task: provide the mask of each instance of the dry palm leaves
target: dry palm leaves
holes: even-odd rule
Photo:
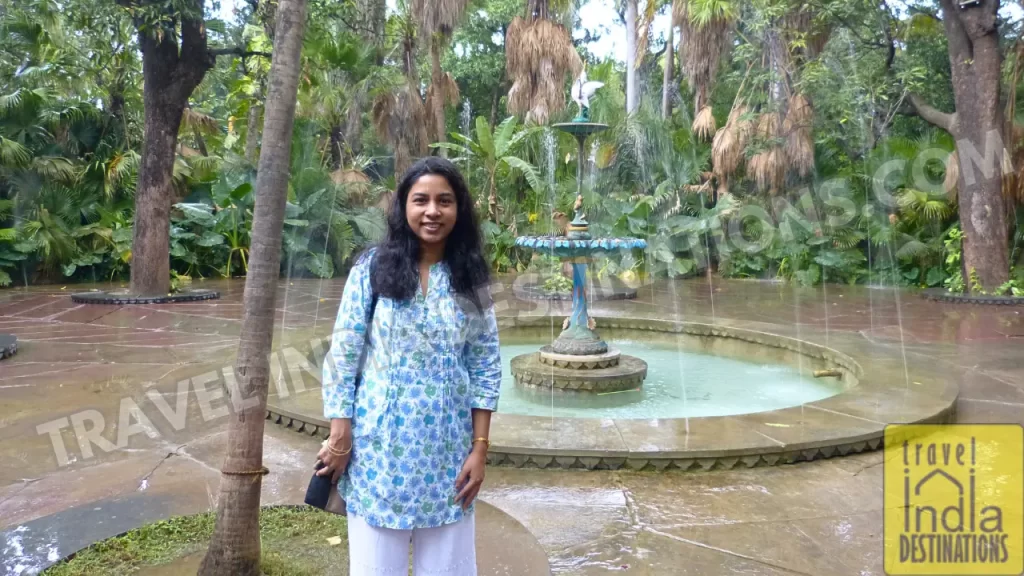
[[[506,38],[507,69],[513,83],[508,95],[508,108],[510,112],[525,116],[527,122],[546,124],[551,114],[561,111],[565,107],[564,82],[566,73],[576,77],[582,69],[582,62],[572,43],[569,32],[561,25],[544,18],[523,19],[517,16],[509,26]]]
[[[451,35],[462,16],[468,3],[466,0],[414,0],[412,9],[420,24],[421,31],[425,37],[435,32],[440,33],[447,37]]]
[[[782,28],[786,33],[786,43],[793,48],[794,56],[806,61],[814,59],[821,53],[831,36],[832,30],[832,23],[822,23],[817,17],[817,13],[811,8],[806,5],[798,9],[787,12],[782,21]]]
[[[727,177],[732,174],[739,168],[749,136],[752,131],[752,124],[745,116],[749,110],[743,105],[738,105],[733,109],[725,126],[715,134],[712,145],[712,157],[715,174],[723,183]]]
[[[700,110],[695,119],[692,126],[692,131],[699,139],[707,141],[715,136],[717,129],[716,122],[713,113],[712,107],[706,105]]]
[[[353,169],[339,169],[330,173],[330,177],[335,186],[344,187],[348,195],[349,201],[356,206],[363,206],[372,188],[371,179],[361,171]]]
[[[460,93],[458,85],[450,73],[444,72],[441,76],[441,81],[438,87],[433,83],[428,87],[426,95],[425,108],[427,112],[434,110],[435,99],[439,97],[442,99],[442,105],[457,106],[460,98]],[[437,128],[432,121],[430,124],[429,137],[434,141],[439,141],[443,139],[443,134],[437,134]]]
[[[777,194],[784,184],[786,169],[786,159],[784,150],[774,142],[779,137],[781,122],[777,113],[769,112],[761,116],[757,129],[758,137],[768,144],[767,148],[750,158],[747,165],[747,171],[753,178],[759,190],[768,192],[773,195]]]
[[[180,130],[186,129],[205,134],[215,134],[218,130],[218,123],[216,119],[208,115],[198,112],[191,108],[186,107],[183,111]]]
[[[418,157],[425,154],[428,142],[427,125],[427,114],[419,93],[412,84],[407,82],[393,91],[383,91],[374,101],[371,113],[375,129],[379,137],[391,146],[395,155],[395,169],[397,174],[403,174],[410,165],[414,156]]]
[[[806,177],[813,171],[815,163],[813,134],[812,134],[814,111],[809,101],[801,94],[797,93],[789,101],[789,105],[782,129],[786,139],[785,146],[785,156],[790,169],[801,177]]]
[[[730,18],[719,15],[701,23],[695,23],[691,17],[689,4],[691,0],[676,0],[673,4],[673,19],[675,24],[680,27],[682,36],[680,48],[680,59],[683,71],[695,93],[695,111],[700,110],[706,105],[710,91],[716,79],[720,61],[727,52],[730,46],[732,22]]]

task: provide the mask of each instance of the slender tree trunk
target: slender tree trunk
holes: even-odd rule
[[[362,152],[362,142],[363,120],[362,112],[365,105],[367,95],[365,87],[359,85],[356,89],[348,105],[343,136],[343,143],[345,146],[345,155],[349,163]]]
[[[504,88],[507,78],[508,71],[507,66],[503,67],[501,76],[499,81],[496,85],[492,97],[489,119],[489,123],[492,128],[496,126],[498,107],[500,100],[501,94],[505,92]],[[507,36],[507,27],[502,26],[502,36],[503,38]]]
[[[262,107],[254,100],[250,104],[247,120],[247,129],[245,151],[245,157],[252,165],[256,165],[258,160],[259,146],[259,123],[262,111]]]
[[[202,156],[207,157],[209,156],[205,141],[203,137],[198,128],[193,128],[193,136],[196,141],[197,148]]]
[[[264,123],[264,141],[257,178],[251,251],[243,304],[243,316],[235,372],[241,398],[232,403],[237,406],[228,431],[227,452],[223,466],[215,529],[207,554],[198,572],[199,576],[256,576],[260,574],[260,540],[259,525],[264,419],[270,374],[268,356],[271,350],[275,310],[274,301],[279,274],[282,231],[287,194],[287,185],[302,43],[306,18],[306,0],[281,0],[276,15],[276,29]]]
[[[431,67],[431,82],[433,86],[433,97],[431,101],[433,110],[428,111],[432,114],[434,122],[435,142],[446,142],[446,134],[445,102],[446,98],[444,78],[441,66],[441,52],[443,41],[441,34],[433,34],[430,47]],[[442,157],[447,157],[447,152],[443,147],[437,150]]]
[[[665,58],[663,82],[662,105],[662,115],[663,119],[668,119],[672,113],[672,92],[674,65],[674,52],[673,39],[674,27],[670,21],[666,41]]]
[[[158,41],[142,31],[138,35],[143,61],[144,138],[135,204],[130,291],[138,295],[160,295],[170,290],[169,251],[170,208],[173,194],[172,181],[179,126],[189,97],[215,62],[208,50],[203,21],[186,19],[181,22],[181,46],[169,35],[165,35]],[[202,0],[193,0],[193,8],[201,13]]]
[[[386,0],[358,0],[356,6],[357,32],[364,41],[373,46],[379,48],[383,42],[386,19]],[[367,88],[364,83],[360,83],[348,105],[344,133],[344,139],[348,163],[362,153],[363,112],[367,102]],[[383,51],[378,50],[376,56],[376,64],[380,67],[383,63]]]
[[[1009,278],[1009,230],[1006,206],[1002,191],[1003,160],[1007,143],[1003,141],[1004,118],[1000,98],[1002,56],[999,48],[998,20],[999,0],[980,0],[979,4],[962,6],[955,0],[940,0],[952,72],[952,80],[956,112],[951,115],[934,109],[916,95],[910,95],[910,101],[922,118],[950,132],[956,140],[960,167],[958,200],[961,225],[965,235],[963,250],[964,265],[969,274],[964,281],[970,286],[970,273],[976,273],[983,290],[994,290]]]
[[[634,114],[639,106],[637,90],[637,44],[638,0],[626,0],[626,11],[625,15],[627,52],[626,57],[626,102],[627,114]]]

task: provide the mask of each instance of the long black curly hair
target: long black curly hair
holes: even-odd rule
[[[421,253],[420,240],[407,223],[406,204],[412,186],[424,175],[438,175],[446,179],[455,195],[457,212],[456,221],[446,242],[443,260],[449,269],[451,285],[464,309],[468,300],[478,312],[490,307],[491,301],[488,289],[490,270],[483,253],[483,245],[474,206],[467,185],[454,163],[439,157],[425,157],[412,165],[404,175],[394,194],[387,221],[388,227],[386,239],[375,247],[375,255],[371,268],[371,286],[376,295],[396,300],[407,300],[413,298],[420,285],[419,264]]]

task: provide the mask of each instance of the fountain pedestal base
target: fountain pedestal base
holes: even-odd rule
[[[551,344],[552,351],[558,354],[577,356],[585,356],[603,354],[608,352],[608,345],[595,332],[584,326],[576,325],[564,330]]]
[[[511,371],[517,385],[528,387],[559,390],[567,392],[596,393],[621,392],[640,389],[647,374],[647,362],[635,357],[616,353],[610,358],[609,354],[592,356],[575,356],[572,360],[562,359],[552,361],[551,354],[546,346],[542,351],[514,357],[511,362]],[[615,362],[614,366],[596,367],[603,362],[608,363],[613,357]]]

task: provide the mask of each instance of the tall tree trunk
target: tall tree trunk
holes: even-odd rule
[[[356,11],[357,32],[364,41],[373,46],[379,48],[383,42],[386,19],[386,0],[358,0]],[[348,163],[362,153],[363,113],[368,97],[367,88],[364,83],[360,83],[355,90],[348,106],[344,131],[344,140]],[[383,51],[378,50],[375,59],[378,66],[383,65]]]
[[[168,293],[170,287],[169,248],[170,208],[173,194],[172,181],[179,126],[189,97],[215,62],[213,55],[208,51],[204,23],[200,20],[183,19],[181,23],[181,47],[173,36],[165,33],[158,41],[147,32],[139,32],[138,37],[143,57],[144,138],[135,204],[130,290],[136,295],[159,295]],[[192,9],[202,14],[202,0],[191,0]]]
[[[256,576],[260,574],[260,543],[259,518],[262,472],[264,418],[270,373],[268,356],[271,350],[275,310],[275,295],[279,275],[282,232],[290,167],[290,153],[296,104],[300,57],[306,17],[306,0],[281,0],[277,11],[274,46],[265,111],[264,141],[257,178],[251,251],[243,303],[243,316],[235,372],[241,398],[232,403],[238,407],[229,426],[226,457],[223,465],[215,528],[208,551],[197,573],[201,576]]]
[[[625,16],[627,40],[626,69],[626,106],[628,115],[635,113],[639,104],[637,90],[637,49],[638,33],[637,29],[638,15],[638,0],[626,0],[626,9]]]
[[[245,151],[245,157],[252,165],[256,165],[258,160],[259,128],[259,123],[262,111],[262,107],[257,104],[257,101],[253,100],[250,104],[247,120],[247,129]]]
[[[443,46],[443,38],[441,34],[435,32],[432,36],[430,47],[431,67],[431,81],[433,89],[433,96],[430,100],[433,109],[427,112],[432,114],[434,124],[435,142],[446,142],[446,125],[445,110],[446,90],[441,63],[441,50]],[[447,157],[447,152],[443,147],[437,150],[441,157]]]
[[[663,119],[668,119],[672,113],[672,92],[674,65],[674,51],[673,40],[674,26],[670,21],[666,39],[665,57],[663,81],[662,106],[662,115]]]
[[[981,0],[978,4],[963,6],[955,0],[940,0],[952,72],[952,80],[956,112],[949,114],[934,109],[916,95],[911,95],[910,100],[922,118],[950,132],[956,141],[960,166],[958,199],[961,225],[966,237],[963,248],[964,263],[969,275],[976,272],[983,290],[993,290],[1008,280],[1009,273],[1009,231],[1006,206],[1002,191],[1003,161],[1006,143],[1001,139],[1004,126],[1003,108],[1000,104],[1001,56],[997,23],[999,0]],[[968,276],[965,280],[969,287],[971,283]]]
[[[348,105],[343,135],[344,150],[346,159],[350,162],[362,152],[363,110],[366,100],[367,95],[365,86],[360,85],[356,88]]]

